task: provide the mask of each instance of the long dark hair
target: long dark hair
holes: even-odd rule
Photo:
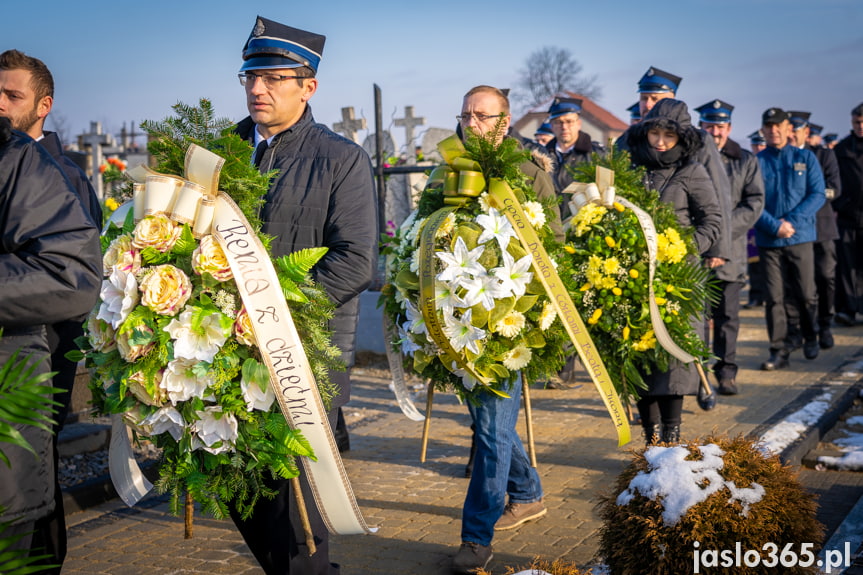
[[[690,161],[703,145],[703,138],[696,128],[692,126],[689,112],[684,102],[672,99],[665,99],[659,101],[645,117],[642,122],[631,127],[627,134],[627,143],[631,151],[634,163],[650,168],[665,167],[676,164],[682,165]],[[674,131],[678,136],[679,140],[675,148],[666,152],[656,152],[650,145],[648,141],[648,132],[655,128]]]

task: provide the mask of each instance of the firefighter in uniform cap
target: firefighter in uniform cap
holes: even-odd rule
[[[339,347],[348,371],[331,373],[331,380],[340,390],[327,414],[332,430],[337,427],[338,409],[350,399],[350,367],[353,363],[359,308],[359,294],[372,283],[377,265],[378,211],[371,163],[364,149],[314,121],[309,103],[319,84],[316,75],[326,37],[259,17],[242,51],[243,62],[239,75],[250,115],[236,126],[237,133],[256,146],[255,163],[263,173],[277,170],[261,208],[262,232],[272,237],[271,250],[276,258],[305,248],[328,247],[328,251],[311,271],[337,306],[330,324],[333,344]],[[338,566],[329,562],[328,530],[318,510],[306,473],[299,475],[317,550],[311,558],[289,480],[271,480],[267,486],[278,493],[274,499],[261,498],[249,519],[243,519],[235,508],[231,510],[232,518],[266,574],[327,575],[338,574]]]
[[[828,133],[823,136],[823,143],[826,148],[834,149],[838,141],[838,134],[834,133]]]
[[[763,135],[760,130],[756,130],[747,136],[749,140],[750,144],[750,148],[753,154],[756,154],[766,148],[766,141]]]
[[[809,136],[806,142],[811,148],[823,147],[822,138],[823,126],[813,123],[810,120],[809,125]]]
[[[635,103],[626,109],[630,114],[630,125],[633,125],[639,123],[641,119],[640,102]]]
[[[549,122],[543,122],[537,129],[534,134],[534,141],[538,144],[544,147],[554,138],[554,133]]]
[[[756,239],[766,278],[767,296],[765,312],[771,356],[762,364],[761,369],[769,371],[789,367],[788,359],[793,348],[788,338],[787,321],[785,310],[785,289],[789,288],[799,305],[804,354],[807,359],[816,359],[819,349],[817,334],[817,295],[814,276],[814,255],[813,244],[816,239],[815,215],[824,202],[824,179],[816,157],[808,150],[798,148],[790,144],[792,128],[786,112],[779,108],[770,108],[762,114],[762,130],[768,147],[758,154],[765,185],[765,207],[756,225]],[[783,278],[791,278],[787,285]]]
[[[789,111],[789,120],[794,128],[792,138],[795,147],[811,150],[818,160],[824,178],[825,194],[825,202],[816,215],[816,240],[814,244],[815,278],[818,299],[817,318],[819,331],[818,340],[821,349],[828,349],[834,347],[834,339],[831,331],[835,309],[836,275],[837,255],[835,242],[840,238],[832,202],[841,195],[841,185],[838,162],[832,150],[808,143],[812,132],[809,112]],[[793,348],[802,346],[799,323],[799,312],[794,300],[786,298],[786,314],[788,318],[789,337]]]
[[[591,153],[596,152],[601,153],[604,149],[597,143],[592,141],[587,133],[581,131],[582,124],[580,115],[582,108],[582,99],[555,96],[548,111],[550,125],[555,137],[546,144],[546,151],[553,161],[552,176],[557,193],[560,194],[574,181],[570,169],[576,165],[590,161]],[[561,207],[561,218],[565,219],[570,216],[568,204],[569,194],[564,197]]]
[[[735,107],[721,100],[717,99],[696,108],[700,118],[700,127],[712,136],[721,156],[730,182],[731,196],[731,227],[732,257],[726,264],[713,270],[720,289],[720,299],[712,307],[713,328],[712,333],[712,348],[717,360],[712,369],[718,381],[720,394],[731,395],[738,393],[737,375],[736,346],[739,327],[740,296],[746,277],[747,247],[747,234],[760,216],[764,202],[764,187],[759,164],[755,156],[729,137],[732,129],[732,112]]]

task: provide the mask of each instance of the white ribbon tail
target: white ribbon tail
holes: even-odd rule
[[[397,403],[404,415],[410,419],[419,422],[425,420],[425,416],[419,412],[414,403],[407,388],[401,355],[392,347],[391,342],[395,340],[396,335],[396,331],[391,319],[387,314],[384,314],[383,326],[385,339],[384,345],[390,370],[392,376],[393,388]]]
[[[125,422],[120,414],[111,414],[112,425],[109,449],[109,469],[112,482],[119,496],[127,506],[132,507],[139,501],[154,487],[143,474],[134,458]]]

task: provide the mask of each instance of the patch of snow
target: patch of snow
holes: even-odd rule
[[[766,431],[760,438],[760,446],[762,450],[772,453],[779,453],[796,440],[809,427],[816,423],[829,408],[833,392],[824,392],[801,409],[793,413]]]
[[[849,418],[848,418],[845,423],[850,426],[852,426],[863,425],[863,416],[853,416]]]
[[[686,460],[690,453],[687,448],[679,446],[671,447],[654,446],[645,451],[644,455],[648,465],[648,472],[639,472],[631,481],[628,487],[617,497],[616,504],[621,505],[629,504],[638,492],[649,499],[662,502],[663,508],[662,518],[665,525],[674,525],[693,506],[705,500],[711,495],[727,487],[732,494],[728,502],[739,501],[743,507],[744,516],[748,514],[749,507],[763,498],[764,488],[756,483],[747,488],[738,488],[732,481],[725,481],[718,471],[725,466],[722,457],[725,453],[717,444],[709,444],[698,447],[702,457],[698,460]]]
[[[859,451],[851,451],[840,457],[830,456],[822,456],[818,457],[818,462],[830,468],[845,471],[856,471],[863,470],[863,452]]]

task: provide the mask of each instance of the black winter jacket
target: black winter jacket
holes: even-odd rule
[[[842,188],[838,163],[834,151],[828,148],[820,147],[813,147],[808,145],[805,147],[814,153],[821,167],[824,178],[825,192],[828,196],[822,206],[816,214],[816,234],[818,242],[833,241],[839,239],[839,235],[833,203],[841,196]],[[832,189],[832,197],[828,191]]]
[[[732,282],[744,282],[746,277],[747,261],[747,234],[761,215],[764,205],[764,185],[757,157],[749,151],[744,149],[734,140],[729,139],[719,153],[725,165],[730,184],[731,196],[731,226],[732,258],[726,264],[715,269],[715,274],[720,280]]]
[[[356,332],[359,314],[359,294],[372,284],[378,261],[378,209],[371,162],[366,152],[359,146],[314,121],[311,108],[307,107],[303,115],[297,123],[274,137],[260,164],[261,171],[279,170],[269,187],[261,214],[264,233],[274,236],[272,251],[276,257],[302,249],[323,246],[330,250],[313,268],[312,274],[324,287],[330,297],[338,306],[330,325],[333,332],[333,343],[341,349],[343,361],[350,367],[354,361]],[[237,134],[253,143],[255,126],[252,118],[248,117],[237,125]],[[332,407],[344,405],[350,398],[350,391],[345,379],[339,378],[342,388]]]
[[[571,150],[564,154],[557,153],[557,138],[551,140],[545,147],[547,154],[552,160],[552,178],[556,193],[561,194],[574,180],[571,171],[576,165],[590,162],[592,152],[603,153],[604,149],[600,144],[592,141],[587,133],[580,132],[576,141]],[[570,216],[568,205],[570,194],[565,194],[561,208],[561,215],[564,220]]]
[[[48,353],[44,324],[55,323],[84,315],[96,304],[101,283],[101,264],[99,231],[85,213],[75,193],[48,152],[23,133],[14,132],[0,136],[0,173],[0,326],[4,331],[0,344],[0,366],[18,349],[38,359],[44,358]],[[9,444],[3,444],[2,448],[11,461],[11,468],[0,463],[0,506],[5,507],[0,522],[19,517],[28,522],[47,515],[54,507],[54,472],[50,433],[30,426],[16,426],[36,451],[38,456]],[[49,365],[43,361],[37,372],[47,372]]]
[[[833,207],[837,214],[837,219],[840,226],[847,229],[863,229],[863,138],[857,138],[853,132],[838,143],[833,150],[837,159],[842,187],[842,195],[833,203]]]

